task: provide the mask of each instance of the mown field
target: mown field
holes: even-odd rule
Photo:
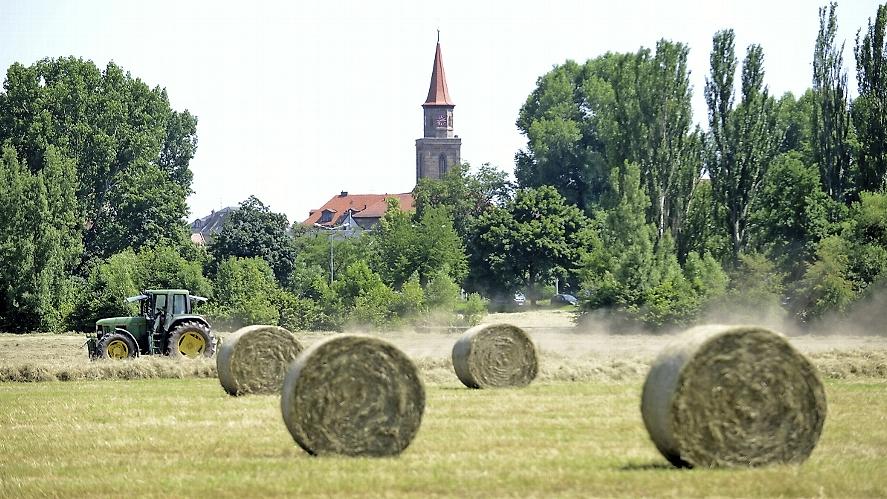
[[[317,458],[307,455],[293,441],[281,420],[278,396],[227,397],[217,381],[213,361],[182,363],[144,358],[125,363],[89,362],[78,347],[83,338],[74,335],[0,336],[0,400],[0,497],[64,496],[239,497],[275,496],[396,497],[786,496],[887,497],[887,340],[882,337],[804,337],[791,340],[816,363],[825,381],[830,410],[820,443],[806,464],[743,470],[677,470],[656,452],[643,427],[639,410],[640,390],[649,360],[668,338],[577,333],[564,328],[531,330],[543,353],[541,378],[525,390],[466,390],[456,379],[447,355],[458,335],[398,333],[388,336],[417,361],[426,383],[427,405],[421,429],[412,445],[398,458]],[[308,344],[324,336],[321,332],[301,336]]]

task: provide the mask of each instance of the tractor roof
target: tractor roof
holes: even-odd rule
[[[147,294],[156,294],[154,295],[163,294],[189,294],[189,291],[185,289],[150,289],[143,291]]]

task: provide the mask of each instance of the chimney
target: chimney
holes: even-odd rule
[[[346,197],[348,195],[348,191],[341,191],[340,193],[340,197]]]

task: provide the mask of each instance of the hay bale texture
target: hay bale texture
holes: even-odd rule
[[[418,370],[413,362],[395,346],[377,338],[360,335],[338,335],[314,345],[301,354],[290,367],[283,384],[281,406],[284,422],[297,444],[312,455],[338,454],[352,456],[390,456],[399,454],[410,444],[420,427],[425,405],[425,392]]]
[[[674,465],[684,467],[756,466],[781,463],[801,463],[810,455],[820,436],[826,416],[826,400],[823,386],[813,365],[781,336],[763,328],[747,326],[706,325],[693,328],[682,334],[655,359],[644,383],[641,406],[644,423],[656,447]]]
[[[472,388],[522,387],[530,384],[539,372],[538,356],[534,343],[525,331],[518,327],[507,324],[487,324],[473,327],[464,333],[454,346],[452,354],[453,366],[458,377],[465,386]]]
[[[254,325],[242,328],[232,334],[222,343],[217,356],[217,368],[219,380],[226,392],[232,395],[279,393],[287,368],[304,348],[291,332],[281,327],[269,325]]]

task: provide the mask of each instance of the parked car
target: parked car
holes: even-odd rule
[[[521,292],[516,292],[514,295],[514,303],[519,306],[523,306],[526,302],[526,298],[524,294]]]
[[[563,305],[567,304],[575,306],[578,306],[578,300],[575,296],[568,294],[555,294],[551,299],[551,305]]]

